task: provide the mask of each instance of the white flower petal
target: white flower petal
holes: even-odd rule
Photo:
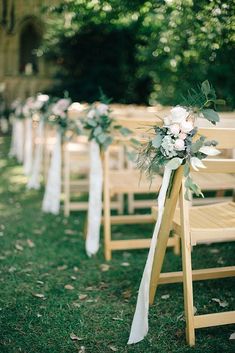
[[[202,146],[199,150],[199,152],[201,152],[209,156],[215,156],[221,153],[221,152],[214,147],[212,146]]]
[[[190,160],[192,166],[194,170],[198,171],[199,169],[197,168],[206,168],[206,167],[200,159],[196,157],[192,157]]]

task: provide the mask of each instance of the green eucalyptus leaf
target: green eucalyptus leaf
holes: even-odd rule
[[[206,96],[210,93],[211,89],[210,84],[208,80],[207,80],[203,82],[202,82],[201,86],[201,90]]]
[[[188,177],[190,172],[190,168],[189,163],[186,163],[184,166],[184,176],[187,177]]]
[[[125,127],[121,127],[119,130],[120,132],[123,136],[127,136],[131,134],[133,132],[131,130]]]
[[[201,147],[203,146],[204,142],[202,139],[198,139],[196,142],[192,143],[191,148],[191,152],[194,153],[198,152]]]
[[[217,121],[218,123],[220,119],[218,113],[212,109],[204,109],[203,108],[202,113],[207,120],[215,124]]]
[[[93,136],[96,136],[102,133],[102,128],[99,126],[97,126],[94,130],[93,134],[95,135]]]
[[[226,101],[222,99],[216,99],[214,103],[218,105],[225,105],[226,103]]]
[[[104,143],[107,138],[107,136],[103,133],[100,134],[96,136],[97,141],[101,144],[105,144]]]
[[[95,119],[88,118],[86,121],[87,125],[89,125],[91,127],[96,127],[97,125],[97,123]]]
[[[156,148],[159,148],[161,146],[162,140],[162,136],[159,134],[158,134],[153,138],[152,142],[152,146]]]

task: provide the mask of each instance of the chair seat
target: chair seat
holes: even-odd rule
[[[193,180],[200,186],[201,190],[213,191],[216,190],[231,190],[235,188],[235,176],[231,174],[215,173],[198,173],[196,172],[191,174],[193,174]]]
[[[235,202],[227,202],[223,203],[201,206],[195,206],[190,208],[189,213],[190,225],[190,229],[192,245],[214,242],[218,242],[235,241]],[[173,229],[179,236],[181,233],[180,210],[181,209],[177,208],[174,215],[173,224]],[[157,207],[152,207],[152,214],[154,219],[157,219]]]
[[[125,169],[123,170],[114,171],[110,172],[110,180],[109,185],[111,194],[120,193],[147,193],[151,192],[156,193],[160,189],[162,182],[162,177],[159,175],[154,176],[154,178],[151,182],[145,175],[140,175],[139,170],[129,169]]]

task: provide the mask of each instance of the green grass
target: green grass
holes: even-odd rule
[[[9,138],[0,138],[0,275],[0,314],[1,320],[0,353],[73,353],[81,351],[81,346],[85,347],[85,353],[112,353],[115,346],[117,352],[143,353],[208,352],[235,352],[234,341],[229,340],[230,334],[235,331],[234,325],[200,330],[196,332],[196,348],[189,348],[185,343],[184,322],[182,318],[183,308],[182,285],[167,285],[159,287],[154,305],[150,309],[150,328],[148,336],[139,344],[130,346],[126,345],[135,306],[137,292],[147,254],[146,251],[115,252],[108,271],[101,271],[100,265],[105,263],[102,246],[97,256],[89,260],[84,251],[84,241],[82,232],[84,224],[85,214],[74,213],[68,218],[64,218],[62,213],[56,216],[42,214],[41,209],[42,192],[26,191],[22,168],[13,160],[8,160]],[[219,281],[197,282],[194,286],[195,305],[199,314],[223,310],[212,298],[217,298],[228,302],[227,310],[233,310],[235,306],[234,293],[235,282],[233,278]],[[193,252],[194,267],[208,266],[231,265],[234,258],[234,245],[230,244],[197,247]],[[130,226],[115,227],[116,236],[140,233],[149,234],[152,230],[152,225],[140,227]],[[180,269],[180,260],[169,249],[164,266],[165,270]],[[82,341],[72,341],[70,337],[71,332],[80,337]],[[44,294],[44,298],[35,297],[34,294]],[[169,299],[160,298],[165,294],[170,294]],[[64,287],[69,284],[75,288],[70,290]],[[123,262],[129,262],[129,267],[122,266]],[[84,300],[80,295],[88,295]]]

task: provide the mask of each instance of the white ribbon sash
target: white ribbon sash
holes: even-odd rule
[[[27,186],[28,189],[33,189],[38,190],[40,187],[40,180],[39,182],[40,177],[40,173],[42,161],[43,153],[43,144],[44,126],[44,122],[41,118],[37,129],[37,135],[36,140],[37,138],[35,149],[34,158],[32,168],[32,173],[30,176]]]
[[[10,118],[12,126],[11,143],[9,154],[10,157],[15,157],[16,155],[17,148],[16,137],[17,123],[16,118],[12,115],[11,114]]]
[[[8,131],[8,120],[4,117],[3,116],[0,120],[1,126],[1,130],[3,133],[7,133]]]
[[[90,141],[90,165],[89,188],[89,194],[88,217],[88,228],[86,240],[86,252],[89,257],[97,253],[99,248],[100,230],[101,221],[102,213],[102,194],[103,176],[102,163],[100,155],[100,150],[99,145],[94,141]]]
[[[156,247],[158,235],[160,229],[164,208],[167,190],[168,188],[172,170],[168,168],[165,168],[161,189],[159,193],[158,200],[158,218],[154,230],[149,251],[148,256],[139,289],[136,308],[134,316],[132,323],[128,344],[136,343],[142,340],[146,335],[148,331],[148,323],[149,301],[149,296],[150,282],[153,263],[155,249]]]
[[[25,123],[26,124],[25,129],[25,136],[24,155],[24,172],[26,176],[29,176],[31,172],[32,168],[32,126],[32,119],[29,117],[27,117]]]
[[[59,130],[56,135],[56,140],[52,153],[51,161],[48,173],[48,177],[46,185],[46,188],[43,200],[42,206],[42,210],[47,213],[51,213],[56,215],[59,214],[60,206],[61,184],[61,135]]]
[[[19,163],[22,163],[24,158],[24,121],[21,119],[17,119],[16,122],[16,134],[15,138],[16,146],[16,157]]]

